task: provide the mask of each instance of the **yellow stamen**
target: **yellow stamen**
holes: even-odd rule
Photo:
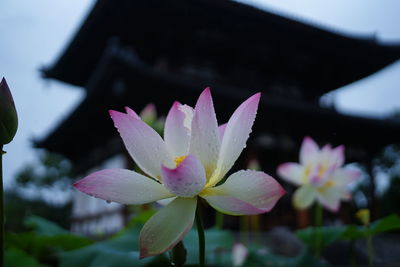
[[[311,172],[311,170],[310,166],[306,166],[304,172],[304,174],[302,178],[302,182],[304,183],[308,183],[309,181],[309,176]]]
[[[360,210],[356,213],[356,217],[365,225],[369,225],[370,219],[370,213],[369,209],[362,209]]]
[[[322,186],[317,188],[318,191],[322,193],[326,191],[328,189],[334,186],[335,184],[335,182],[331,180],[329,180]]]
[[[176,166],[177,167],[178,167],[186,157],[187,156],[179,156],[181,157],[177,157],[174,159]]]
[[[327,167],[322,165],[322,166],[319,167],[318,173],[318,177],[322,177],[325,173],[327,169]]]
[[[335,181],[329,180],[324,184],[324,187],[330,188],[330,187],[334,186],[335,183],[333,182]]]

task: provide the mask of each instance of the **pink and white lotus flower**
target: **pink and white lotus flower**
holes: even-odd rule
[[[171,200],[169,204],[159,210],[143,227],[140,234],[140,258],[162,253],[175,246],[192,227],[198,198],[202,198],[218,211],[233,215],[243,215],[258,214],[270,211],[285,192],[279,184],[271,176],[259,171],[244,170],[231,174],[223,185],[217,185],[224,177],[236,161],[245,146],[255,118],[261,93],[254,95],[241,104],[225,125],[218,127],[210,91],[207,87],[199,97],[195,108],[175,102],[170,110],[166,119],[163,139],[132,110],[126,107],[126,114],[111,110],[110,114],[118,130],[129,153],[145,175],[126,169],[108,169],[96,172],[75,183],[74,187],[85,193],[105,200],[128,204],[143,204],[161,200]]]
[[[358,179],[361,174],[359,170],[350,168],[346,166],[342,166],[345,160],[344,153],[344,146],[342,145],[332,149],[329,144],[319,149],[318,145],[309,137],[305,137],[300,150],[300,164],[291,162],[282,164],[278,167],[277,172],[283,179],[295,185],[300,186],[293,195],[293,203],[296,208],[303,209],[307,208],[316,200],[327,209],[334,212],[338,211],[341,200],[349,200],[351,196],[348,185]]]

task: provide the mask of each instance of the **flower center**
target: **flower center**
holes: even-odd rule
[[[329,181],[326,181],[324,185],[320,187],[317,188],[319,192],[323,193],[327,190],[335,185],[335,182],[331,180],[327,180]]]
[[[319,167],[317,176],[319,177],[323,177],[323,176],[327,170],[327,167],[323,165],[320,165]]]
[[[328,180],[324,185],[324,187],[330,188],[331,187],[335,185],[334,181],[330,180]]]
[[[182,156],[178,157],[175,157],[174,161],[176,165],[176,167],[178,167],[186,157],[187,156]]]

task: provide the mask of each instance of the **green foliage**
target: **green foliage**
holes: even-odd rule
[[[169,262],[165,255],[161,255],[157,257],[152,257],[139,260],[138,244],[140,228],[137,224],[136,226],[123,231],[123,234],[118,234],[108,240],[90,245],[83,248],[67,252],[63,252],[59,254],[60,258],[60,266],[64,267],[89,266],[102,266],[106,267],[119,266],[149,266],[157,261],[162,266],[168,266]]]
[[[151,209],[145,210],[135,210],[137,211],[136,213],[137,215],[132,218],[128,223],[127,228],[131,228],[134,227],[139,224],[140,225],[142,225],[156,213],[156,210],[152,208]],[[138,208],[136,207],[135,207],[133,208]]]
[[[230,231],[224,230],[209,229],[205,231],[206,246],[205,249],[205,262],[208,264],[212,264],[220,266],[227,266],[231,265],[231,258],[230,254],[234,243],[234,236]],[[186,236],[183,241],[185,247],[187,251],[187,257],[186,264],[193,265],[198,263],[199,254],[197,230],[193,229]]]
[[[68,227],[69,223],[70,205],[58,206],[53,206],[48,204],[42,200],[28,200],[21,197],[17,193],[13,192],[5,192],[5,227],[6,231],[19,232],[27,230],[26,225],[23,224],[24,220],[22,219],[30,216],[34,214],[48,219],[63,227]]]
[[[29,228],[33,230],[38,235],[43,235],[47,236],[60,235],[70,233],[56,224],[45,219],[37,216],[30,216],[25,220],[24,224]]]
[[[347,227],[344,233],[342,234],[341,239],[349,239],[353,240],[363,238],[365,238],[369,236],[373,236],[377,234],[400,229],[400,217],[394,214],[372,222],[368,228],[364,227],[351,225]]]
[[[73,235],[64,229],[40,217],[30,217],[24,223],[31,231],[17,234],[9,232],[6,236],[6,266],[60,266],[64,267],[89,266],[103,266],[107,267],[122,266],[170,266],[168,253],[139,260],[139,234],[143,224],[154,212],[153,210],[146,210],[130,222],[130,226],[107,240],[95,243],[85,238]],[[326,266],[309,251],[313,251],[315,228],[312,227],[297,231],[297,236],[307,245],[300,254],[293,258],[272,254],[260,249],[260,247],[249,247],[249,253],[243,266],[247,267],[258,266]],[[322,247],[326,247],[338,240],[352,240],[393,230],[400,229],[400,216],[392,215],[373,222],[369,228],[354,225],[335,227],[324,227],[320,229],[322,237]],[[226,230],[208,229],[206,233],[206,260],[207,266],[232,266],[232,250],[235,238],[231,232]],[[183,240],[187,253],[186,266],[196,266],[198,262],[198,239],[196,230],[192,229]]]
[[[301,253],[295,257],[291,258],[279,255],[276,255],[268,253],[261,254],[254,249],[250,250],[248,257],[245,262],[242,266],[245,267],[280,267],[278,266],[287,267],[299,267],[303,266],[314,267],[319,267],[319,266],[323,267],[328,265],[315,258],[310,251],[306,248],[307,249],[303,249]]]
[[[41,267],[46,266],[37,262],[37,260],[23,251],[19,249],[13,248],[5,250],[5,254],[4,263],[6,267]]]
[[[322,248],[326,247],[339,240],[354,240],[376,235],[377,234],[399,229],[400,229],[400,217],[394,214],[375,221],[368,227],[352,225],[339,226],[331,227],[321,227],[322,242],[321,246]],[[308,228],[296,231],[297,237],[303,241],[307,247],[313,249],[315,245],[315,239],[317,228],[313,227],[308,227]]]
[[[320,228],[321,240],[321,248],[327,247],[328,246],[334,242],[340,239],[340,238],[346,230],[346,226],[339,226],[335,227],[322,227]],[[299,230],[297,231],[296,232],[297,237],[303,241],[310,249],[315,250],[315,246],[316,244],[315,240],[317,233],[318,229],[315,227],[307,227],[309,228]]]
[[[51,187],[58,189],[64,189],[68,188],[71,184],[71,174],[72,166],[70,162],[64,157],[58,154],[44,151],[39,151],[38,156],[39,162],[27,165],[17,174],[16,180],[19,187],[34,187],[38,188]]]
[[[373,235],[393,230],[400,229],[400,216],[393,214],[373,222],[370,227],[370,234]]]
[[[93,244],[91,243],[93,242],[83,237],[76,236],[63,229],[51,222],[39,217],[29,217],[25,222],[32,230],[28,232],[20,233],[6,233],[5,239],[6,243],[6,248],[10,253],[11,258],[20,253],[26,254],[27,256],[35,259],[41,263],[53,265],[58,262],[58,253],[77,249]],[[31,266],[29,265],[19,265],[22,266]]]
[[[169,266],[168,254],[143,259],[139,261],[139,247],[138,243],[140,230],[142,225],[137,223],[136,225],[124,230],[120,233],[109,239],[80,249],[67,252],[60,253],[60,266],[66,267],[87,266],[97,266],[100,262],[102,266],[110,267],[117,266]],[[219,231],[212,229],[205,232],[207,241],[206,252],[206,262],[222,266],[231,265],[231,261],[230,254],[234,239],[232,234],[228,231]],[[187,251],[187,259],[186,264],[195,266],[198,262],[198,243],[196,230],[193,230],[188,233],[183,242]]]

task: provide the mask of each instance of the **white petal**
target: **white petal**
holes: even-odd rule
[[[199,97],[195,107],[191,130],[191,136],[189,154],[194,155],[201,161],[205,169],[206,177],[210,177],[216,166],[220,145],[218,126],[211,95],[209,88],[206,88]]]
[[[177,198],[178,197],[170,197],[172,198],[161,199],[163,200],[158,200],[157,203],[162,206],[166,206],[171,203],[171,202]]]
[[[315,188],[309,185],[303,185],[296,190],[293,196],[293,203],[296,208],[300,209],[304,209],[309,207],[314,201],[317,193]]]
[[[140,258],[157,255],[163,253],[172,248],[180,241],[181,241],[186,234],[192,227],[194,221],[197,199],[195,198],[177,198],[168,205],[169,206],[164,207],[149,219],[143,227],[140,233]]]
[[[337,185],[348,185],[357,180],[361,177],[362,172],[358,169],[353,168],[349,167],[346,167],[342,168],[337,168],[333,174],[333,178],[332,179],[335,183]]]
[[[164,131],[164,139],[169,151],[176,157],[184,156],[188,154],[190,137],[191,131],[191,121],[193,116],[193,112],[192,108],[186,105],[182,105],[178,102],[175,102],[171,108],[166,119]]]
[[[116,111],[109,111],[116,127],[120,133],[126,148],[131,156],[139,167],[147,174],[157,179],[160,179],[161,165],[165,165],[169,167],[173,167],[175,166],[172,155],[168,151],[164,142],[157,132],[141,120],[136,118],[133,115],[121,113]]]
[[[333,187],[322,189],[324,190],[319,190],[317,195],[317,199],[321,204],[323,206],[327,209],[333,212],[337,212],[339,209],[340,201],[342,197],[344,192],[347,192],[346,189],[347,188],[334,186]]]
[[[249,98],[238,107],[229,120],[225,129],[218,159],[217,167],[210,180],[207,185],[212,186],[218,183],[225,175],[233,165],[241,153],[246,144],[248,138],[255,118],[261,94],[257,93]]]
[[[226,182],[219,186],[205,189],[200,196],[208,201],[208,203],[216,209],[224,213],[233,215],[254,214],[259,214],[271,210],[279,199],[285,192],[278,182],[270,176],[262,172],[250,170],[239,171],[229,176]]]
[[[222,142],[224,134],[227,124],[227,123],[220,125],[218,128],[220,141]]]
[[[313,139],[307,136],[306,136],[303,141],[300,150],[300,162],[301,164],[306,166],[311,165],[316,165],[315,161],[318,161],[319,155],[319,148],[318,146]]]
[[[288,162],[290,163],[284,163],[278,166],[277,172],[280,177],[281,177],[288,182],[289,182],[295,185],[301,185],[307,182],[308,178],[306,175],[305,171],[304,166],[297,163],[292,163]]]
[[[80,180],[74,184],[74,187],[80,191],[95,197],[110,201],[126,204],[143,204],[152,202],[173,196],[163,185],[147,177],[130,170],[122,169],[108,169],[96,172]]]

